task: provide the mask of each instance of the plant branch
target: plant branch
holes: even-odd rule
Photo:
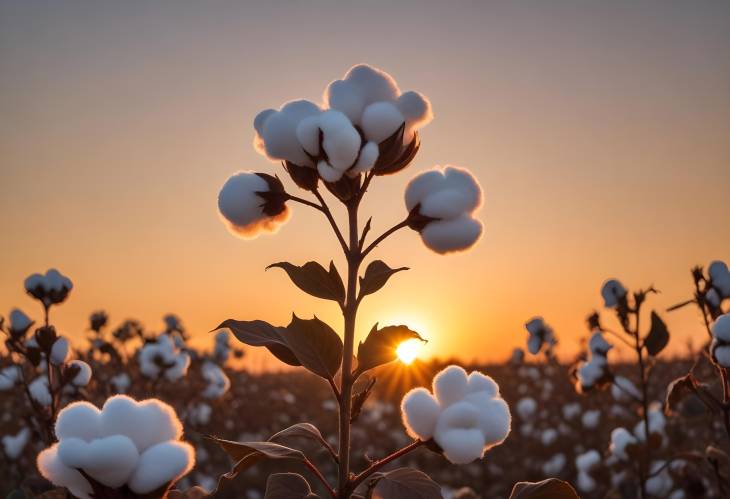
[[[402,228],[407,227],[408,223],[408,220],[404,220],[399,223],[395,225],[383,233],[372,242],[366,249],[362,251],[361,256],[363,258],[372,251],[375,247],[389,236]]]
[[[357,486],[361,484],[363,481],[383,467],[393,461],[403,456],[425,444],[425,441],[417,440],[407,446],[402,448],[387,456],[373,463],[366,469],[354,477],[352,484],[352,490],[355,490]]]
[[[304,460],[304,464],[316,477],[323,485],[332,498],[336,497],[336,493],[334,489],[330,486],[326,479],[319,470],[309,459],[305,458]]]
[[[323,197],[319,191],[316,188],[313,192],[320,203],[320,210],[324,213],[330,224],[346,256],[349,256],[350,250],[336,222],[328,205]]]

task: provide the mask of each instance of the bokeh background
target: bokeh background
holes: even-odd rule
[[[379,2],[104,2],[0,1],[0,235],[0,304],[5,312],[16,305],[37,316],[36,305],[24,293],[21,282],[28,274],[57,266],[77,286],[54,320],[65,334],[83,340],[89,312],[104,307],[115,322],[131,316],[161,330],[163,313],[176,312],[201,344],[210,342],[207,332],[227,317],[287,323],[291,314],[316,315],[339,327],[337,306],[308,298],[289,284],[284,272],[263,269],[275,261],[329,260],[339,249],[324,223],[301,206],[278,234],[245,242],[228,235],[216,212],[216,195],[227,176],[242,168],[281,173],[281,168],[254,152],[252,120],[259,110],[296,98],[319,99],[326,84],[362,61],[391,72],[403,89],[419,90],[432,100],[436,119],[423,131],[421,153],[408,171],[374,183],[367,205],[376,234],[404,217],[402,191],[410,176],[437,163],[463,165],[474,171],[483,185],[485,236],[477,248],[463,255],[440,257],[424,249],[415,233],[403,233],[383,244],[375,254],[394,266],[410,265],[412,271],[397,275],[382,293],[365,301],[357,329],[365,335],[373,323],[407,323],[431,340],[422,355],[500,361],[525,340],[523,322],[539,313],[556,328],[563,357],[577,353],[586,315],[600,304],[599,287],[606,277],[618,277],[631,287],[654,285],[663,292],[653,303],[661,309],[690,296],[690,266],[730,257],[730,139],[730,3],[724,1],[506,2]],[[704,341],[698,313],[690,308],[668,315],[674,353],[689,340]],[[251,368],[267,368],[266,354],[248,355]]]

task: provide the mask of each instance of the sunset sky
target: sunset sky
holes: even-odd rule
[[[524,321],[541,314],[555,328],[564,357],[575,354],[586,331],[584,318],[601,304],[599,288],[605,278],[618,277],[631,287],[654,285],[663,293],[649,302],[660,310],[691,295],[690,267],[730,256],[730,2],[627,2],[357,2],[267,2],[253,3],[151,2],[0,2],[0,235],[0,315],[17,306],[38,318],[40,310],[22,287],[25,276],[55,266],[75,282],[75,290],[54,316],[60,330],[81,341],[90,311],[106,308],[115,324],[131,316],[158,330],[164,313],[177,312],[200,345],[210,342],[206,332],[228,317],[286,324],[292,312],[305,317],[315,313],[339,330],[341,323],[336,305],[304,296],[280,270],[263,271],[270,262],[335,261],[344,273],[340,251],[323,218],[296,204],[293,217],[276,235],[245,242],[230,235],[217,215],[216,194],[229,175],[243,169],[282,174],[282,169],[253,150],[253,119],[259,111],[299,97],[319,101],[324,87],[359,62],[369,63],[392,74],[402,88],[420,91],[431,99],[436,119],[423,130],[421,153],[407,171],[375,181],[364,207],[376,234],[404,217],[403,188],[412,175],[439,163],[470,167],[484,189],[484,237],[472,252],[442,257],[427,250],[413,231],[402,231],[373,253],[393,266],[411,266],[363,305],[357,327],[361,336],[374,324],[407,323],[431,340],[423,354],[500,361],[525,340]],[[676,352],[690,339],[705,340],[698,313],[690,309],[666,315]],[[252,365],[267,357],[255,355]]]

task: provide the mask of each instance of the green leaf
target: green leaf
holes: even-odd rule
[[[269,265],[267,269],[274,267],[282,268],[288,275],[294,284],[303,291],[313,296],[323,299],[332,300],[342,304],[345,299],[345,289],[344,284],[333,262],[330,262],[329,272],[317,262],[311,261],[301,266],[297,266],[288,262],[280,262]]]
[[[341,339],[333,329],[315,316],[313,319],[305,320],[293,315],[292,320],[286,328],[286,340],[289,347],[304,367],[316,374],[326,379],[332,378],[338,372],[342,359],[344,346]]]
[[[301,366],[302,364],[289,346],[282,333],[282,329],[260,320],[252,321],[238,321],[230,319],[220,324],[216,329],[229,329],[239,341],[245,344],[257,347],[264,346],[281,361],[289,365],[296,366]]]
[[[317,497],[312,491],[306,479],[300,475],[295,473],[277,473],[269,476],[267,480],[264,499],[313,499]]]
[[[442,499],[441,490],[440,486],[424,473],[415,469],[407,468],[400,468],[389,472],[377,474],[371,483],[372,490],[370,496],[373,499]]]
[[[547,479],[536,483],[528,482],[519,482],[515,484],[509,499],[580,499],[573,487],[566,482],[555,478]]]
[[[651,318],[651,326],[648,334],[644,341],[644,344],[649,354],[656,357],[666,346],[669,340],[669,332],[664,322],[655,311],[652,311]]]
[[[396,349],[403,342],[410,339],[417,339],[421,341],[426,342],[417,332],[410,330],[406,325],[390,326],[379,329],[376,323],[370,332],[364,342],[360,342],[358,347],[357,358],[358,365],[357,370],[360,373],[395,360],[397,358]]]
[[[408,267],[403,267],[395,269],[390,268],[387,264],[380,260],[375,260],[369,264],[365,271],[364,277],[360,277],[360,296],[368,295],[376,292],[384,286],[392,275],[401,271],[408,270]]]
[[[260,462],[268,460],[293,460],[303,462],[306,458],[302,452],[282,445],[270,442],[236,442],[217,438],[210,435],[208,438],[214,441],[233,459],[235,463],[232,469],[223,476],[226,478],[231,479],[235,477],[240,473]]]
[[[280,442],[285,441],[290,438],[301,438],[311,440],[317,442],[327,449],[331,449],[330,445],[324,438],[318,428],[309,423],[298,423],[276,433],[267,440],[270,442]]]

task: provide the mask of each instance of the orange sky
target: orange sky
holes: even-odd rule
[[[530,6],[508,2],[405,3],[369,2],[350,7],[332,2],[278,2],[210,8],[190,1],[103,5],[28,1],[0,5],[0,228],[3,249],[0,261],[0,309],[4,315],[13,305],[37,315],[39,309],[21,289],[24,276],[54,266],[72,278],[76,286],[68,303],[56,312],[58,327],[80,339],[90,311],[105,307],[115,322],[134,316],[151,328],[160,328],[163,313],[177,312],[199,342],[223,318],[264,319],[277,324],[314,313],[340,328],[337,306],[302,295],[279,270],[263,271],[267,264],[278,261],[330,260],[338,248],[322,219],[298,205],[290,222],[276,235],[245,242],[230,236],[216,214],[216,193],[229,174],[241,169],[281,172],[252,149],[252,119],[259,110],[299,97],[318,100],[325,85],[361,61],[389,71],[404,89],[416,89],[431,98],[436,118],[422,133],[422,150],[408,171],[375,183],[364,208],[373,218],[374,234],[403,218],[403,187],[411,176],[437,163],[470,167],[483,185],[485,235],[478,247],[466,254],[442,257],[425,250],[415,233],[404,231],[379,248],[373,256],[413,270],[396,276],[383,292],[364,302],[358,326],[363,335],[373,324],[407,322],[430,339],[426,354],[495,360],[503,358],[526,338],[522,323],[539,313],[557,329],[563,355],[575,353],[587,313],[600,305],[599,286],[606,277],[617,276],[630,286],[656,285],[663,293],[651,302],[661,309],[690,295],[690,266],[717,258],[730,260],[729,195],[730,177],[730,6],[727,2],[552,2]],[[676,350],[692,335],[704,340],[697,313],[688,309],[667,317]]]

